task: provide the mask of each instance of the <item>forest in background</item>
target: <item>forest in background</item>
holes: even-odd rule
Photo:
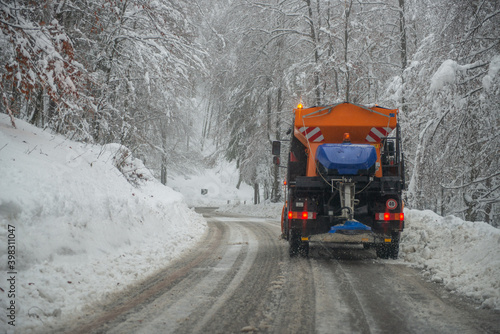
[[[122,143],[145,162],[163,183],[167,183],[167,172],[196,172],[196,168],[209,167],[224,159],[237,162],[242,181],[254,186],[256,200],[279,200],[284,172],[272,164],[271,141],[288,138],[285,134],[291,125],[293,109],[301,99],[306,107],[343,101],[399,108],[408,181],[407,206],[418,209],[430,209],[442,215],[452,214],[468,220],[482,220],[498,227],[500,221],[500,1],[490,0],[197,0],[0,0],[0,112],[32,123],[87,143]]]

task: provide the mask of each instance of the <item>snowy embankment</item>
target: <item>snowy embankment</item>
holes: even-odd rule
[[[84,306],[103,300],[112,293],[142,279],[165,265],[199,240],[206,228],[205,220],[186,206],[182,195],[156,181],[139,160],[133,158],[128,150],[118,145],[95,146],[74,142],[32,126],[18,119],[16,129],[12,128],[6,115],[0,114],[0,246],[0,308],[5,311],[0,313],[0,331],[15,329],[6,322],[14,320],[16,332],[27,333],[46,324],[61,321],[82,310]],[[15,308],[8,319],[5,310],[14,302]],[[10,248],[13,262],[8,262],[7,243],[15,247]]]
[[[258,205],[251,204],[247,205],[235,204],[222,206],[217,209],[217,212],[243,215],[253,217],[257,217],[270,218],[280,220],[283,207],[283,203],[274,203],[266,202]]]
[[[453,216],[442,217],[431,211],[405,210],[406,227],[402,235],[400,256],[403,260],[422,268],[425,276],[437,283],[441,283],[450,291],[472,298],[486,308],[500,309],[500,230],[483,222],[467,222]]]
[[[220,161],[216,166],[210,169],[204,169],[199,171],[199,175],[177,175],[169,174],[168,185],[177,191],[183,194],[185,199],[190,206],[219,207],[229,205],[229,206],[248,205],[253,204],[253,188],[242,182],[238,190],[236,187],[239,177],[239,171],[236,167],[236,164],[225,161]]]
[[[452,216],[442,217],[431,211],[422,211],[405,209],[405,229],[402,235],[400,250],[400,260],[382,260],[389,264],[393,263],[398,264],[404,263],[422,269],[423,276],[431,281],[441,284],[446,288],[454,293],[472,298],[483,308],[500,309],[500,230],[483,222],[467,222]],[[267,217],[280,219],[282,203],[273,204],[268,203],[257,206],[249,205],[224,206],[219,211],[245,215]]]

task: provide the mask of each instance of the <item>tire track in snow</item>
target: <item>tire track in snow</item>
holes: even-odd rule
[[[312,274],[315,284],[316,293],[315,318],[316,334],[331,333],[333,327],[336,333],[342,334],[355,333],[370,333],[370,328],[372,328],[374,322],[370,315],[365,312],[363,306],[360,302],[356,292],[338,260],[329,261],[319,260],[311,260],[312,268]]]
[[[275,279],[279,279],[279,263],[282,259],[277,237],[279,230],[279,225],[275,224],[266,225],[260,220],[249,218],[229,220],[231,225],[238,225],[247,230],[253,239],[255,247],[250,243],[247,257],[252,260],[243,262],[239,266],[239,278],[234,280],[227,289],[220,290],[220,294],[217,298],[217,307],[205,314],[201,325],[196,326],[192,333],[228,333],[239,332],[243,329],[247,330],[254,329],[265,329],[269,327],[272,315],[269,311],[274,305],[275,292],[272,288],[277,284]],[[184,333],[191,333],[187,329]]]
[[[196,322],[196,325],[190,333],[198,333],[202,332],[202,328],[206,326],[209,322],[213,320],[214,316],[221,308],[225,306],[228,301],[233,295],[235,291],[243,282],[251,268],[255,260],[258,251],[259,243],[253,232],[239,225],[238,230],[243,231],[247,234],[251,234],[251,237],[245,238],[245,241],[248,245],[244,253],[245,255],[244,260],[233,267],[238,270],[236,274],[230,282],[224,289],[222,293],[218,295],[211,307],[205,312],[202,318]],[[238,244],[238,241],[234,242]]]
[[[412,333],[441,333],[445,334],[468,333],[498,333],[500,326],[491,331],[490,320],[485,321],[481,320],[485,314],[472,305],[466,304],[452,296],[439,285],[425,281],[410,268],[406,266],[378,261],[374,263],[360,262],[343,266],[345,274],[357,292],[357,298],[364,307],[366,313],[370,315],[375,323],[371,324],[371,333],[386,333],[396,328],[399,332]],[[495,322],[500,325],[500,318]]]
[[[105,302],[101,305],[96,305],[90,310],[65,324],[61,327],[53,328],[46,328],[45,333],[65,333],[78,334],[101,333],[106,332],[112,327],[124,321],[129,313],[136,313],[136,308],[155,298],[159,294],[176,286],[192,269],[210,259],[220,246],[223,241],[224,235],[224,229],[220,226],[210,226],[203,240],[199,243],[201,251],[190,253],[173,263],[167,268],[137,284],[121,292],[110,302]],[[201,243],[206,240],[206,244]]]
[[[148,316],[148,322],[139,323],[139,319],[144,318],[142,312],[131,316],[127,322],[114,328],[110,333],[122,333],[125,328],[128,333],[131,329],[130,323],[141,324],[133,331],[137,333],[179,333],[186,332],[186,326],[196,322],[200,328],[209,318],[198,319],[200,314],[197,310],[209,313],[215,312],[217,308],[221,306],[220,297],[216,299],[212,296],[221,285],[227,285],[228,278],[231,280],[225,291],[240,283],[244,273],[239,269],[233,278],[232,272],[238,268],[245,267],[241,265],[239,257],[243,257],[245,265],[253,259],[247,256],[249,248],[257,247],[248,235],[248,231],[237,226],[230,226],[227,241],[221,249],[222,253],[220,257],[216,256],[217,260],[216,266],[195,268],[203,278],[198,282],[194,282],[188,279],[189,286],[182,295],[176,295],[176,299],[172,304],[172,295],[159,296],[155,302],[160,305],[161,312],[155,312],[154,318]],[[218,226],[226,224],[215,221],[211,221]],[[191,330],[187,332],[196,332],[196,329]]]

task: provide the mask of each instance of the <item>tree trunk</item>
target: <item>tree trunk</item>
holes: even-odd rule
[[[165,122],[162,122],[160,132],[161,130],[162,150],[163,150],[162,157],[161,166],[160,170],[161,170],[160,180],[163,185],[167,185],[167,154],[166,156],[167,148],[166,142],[167,140],[166,126]]]
[[[240,170],[239,175],[238,181],[236,186],[237,190],[238,188],[239,190],[242,182],[242,177],[241,172]]]
[[[279,176],[279,166],[274,164],[273,173],[273,181],[271,195],[271,202],[275,203],[280,201]],[[276,140],[281,140],[280,131],[280,119],[279,115],[281,114],[282,108],[282,88],[279,86],[277,96],[277,113],[276,122],[275,126],[276,126],[275,132],[276,136]]]
[[[254,204],[259,204],[260,202],[260,197],[259,184],[256,182],[255,182],[253,187],[254,189]]]
[[[313,43],[314,47],[314,56],[315,68],[319,63],[319,54],[318,52],[319,42],[317,39],[317,35],[315,31],[311,2],[310,0],[306,0],[307,5],[308,9],[309,22],[310,26],[310,37]],[[316,105],[321,105],[321,91],[319,73],[316,68],[313,74],[315,87]],[[319,2],[318,7],[319,9]]]
[[[205,115],[204,119],[201,142],[201,150],[203,151],[205,143],[205,142],[208,138],[210,134],[210,127],[212,116],[212,111],[211,102],[209,101],[207,106]]]
[[[167,162],[166,155],[163,155],[161,165],[161,183],[164,185],[168,184],[167,183],[167,168],[166,164]]]
[[[32,115],[29,120],[29,123],[40,127],[43,127],[43,89],[39,89],[39,93],[37,95],[34,105],[34,109]]]
[[[350,71],[348,63],[348,52],[349,30],[349,19],[351,11],[352,5],[352,0],[351,0],[348,8],[346,3],[345,13],[344,42],[344,60],[346,68],[346,88],[345,101],[348,102],[350,101]]]
[[[266,179],[264,182],[264,199],[265,201],[269,200],[270,196],[269,189],[269,185]]]
[[[401,59],[401,83],[402,87],[401,102],[401,108],[405,116],[407,113],[407,109],[405,95],[405,71],[407,67],[407,43],[406,34],[405,11],[405,0],[399,0],[400,14],[400,45],[401,51],[400,49]]]
[[[492,204],[493,203],[489,202],[485,205],[484,214],[484,221],[489,224],[493,223],[492,222]],[[492,189],[492,185],[491,178],[490,178],[486,180],[486,189]]]

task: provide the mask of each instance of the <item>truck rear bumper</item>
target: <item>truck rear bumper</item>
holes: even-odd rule
[[[336,243],[354,243],[358,244],[365,243],[376,243],[378,239],[373,232],[368,232],[364,233],[351,234],[337,233],[326,233],[313,235],[308,238],[309,242]]]

